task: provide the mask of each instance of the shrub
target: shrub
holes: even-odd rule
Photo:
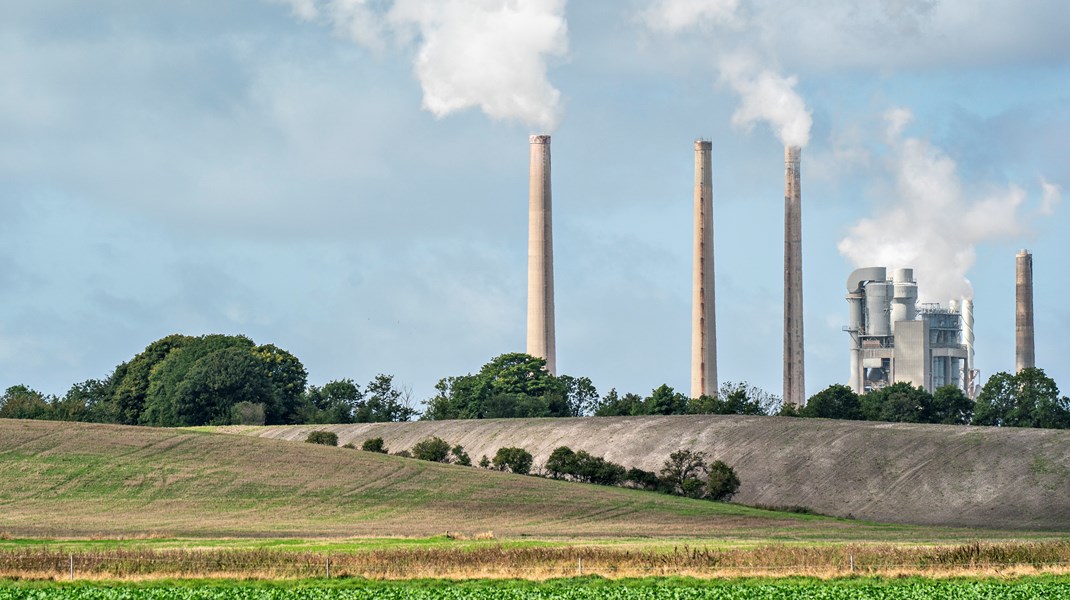
[[[491,462],[489,458],[485,455],[483,455],[480,460],[478,464],[480,468],[486,469],[491,467]]]
[[[311,431],[308,435],[305,441],[309,443],[334,446],[338,446],[338,438],[336,433],[325,431]]]
[[[545,467],[548,474],[555,479],[560,479],[575,472],[575,454],[569,447],[562,446],[555,449],[548,458]]]
[[[706,457],[705,453],[691,450],[680,450],[671,454],[664,464],[660,474],[661,479],[666,487],[673,493],[689,497],[698,498],[702,497],[705,493],[704,487],[707,468],[705,463]]]
[[[708,467],[708,476],[706,484],[705,496],[709,499],[717,501],[728,501],[736,492],[740,486],[740,481],[734,470],[728,465],[722,461],[718,460],[711,463]]]
[[[529,474],[533,462],[533,458],[532,454],[522,448],[514,447],[507,447],[505,448],[499,448],[494,457],[493,464],[496,469],[503,471],[507,470],[513,473],[520,474]]]
[[[661,481],[655,472],[647,471],[637,468],[630,468],[626,473],[624,477],[624,481],[629,482],[636,488],[650,490],[657,490],[661,488]]]
[[[466,453],[461,445],[455,445],[450,451],[450,455],[452,459],[452,462],[461,466],[471,466],[471,460],[468,454]]]
[[[342,448],[351,449],[356,449],[356,446],[351,442],[350,442],[343,445],[342,444]]]
[[[412,456],[418,459],[427,461],[436,462],[448,463],[451,447],[447,442],[436,436],[434,436],[417,443],[411,450]]]
[[[406,458],[412,458],[413,456],[411,452],[407,450],[402,450],[392,454],[395,456]]]
[[[370,452],[383,453],[388,453],[385,447],[383,438],[378,437],[365,440],[362,444],[361,450]]]

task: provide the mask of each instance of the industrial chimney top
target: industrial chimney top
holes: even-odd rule
[[[528,141],[532,144],[550,144],[550,135],[531,135]]]

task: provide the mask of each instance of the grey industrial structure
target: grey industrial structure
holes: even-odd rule
[[[1028,251],[1023,249],[1016,256],[1016,372],[1035,367],[1034,322],[1033,315],[1033,275],[1032,256]]]
[[[851,372],[848,385],[858,393],[866,393],[897,382],[905,382],[922,387],[931,392],[944,385],[956,385],[972,397],[976,372],[973,368],[972,300],[954,301],[946,309],[937,304],[918,304],[918,288],[910,268],[895,269],[890,280],[885,267],[870,267],[854,270],[847,281],[849,312],[850,358]]]
[[[797,146],[786,146],[785,153],[784,290],[784,350],[783,355],[784,403],[801,408],[805,402],[803,320],[801,205],[800,172],[801,149]]]
[[[698,139],[695,143],[693,268],[691,398],[716,395],[718,386],[717,373],[714,258],[712,206],[711,142]]]
[[[533,135],[529,137],[530,153],[529,184],[528,293],[527,322],[527,354],[545,359],[547,370],[552,374],[556,374],[552,226],[551,168],[550,135]]]

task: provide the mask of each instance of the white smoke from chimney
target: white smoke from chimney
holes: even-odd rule
[[[750,129],[757,121],[767,122],[780,139],[783,145],[804,147],[808,144],[812,122],[812,115],[795,89],[797,77],[783,77],[772,70],[760,68],[753,58],[739,54],[723,58],[719,63],[721,77],[740,97],[741,103],[731,119],[734,125]]]
[[[1040,210],[1041,215],[1046,216],[1051,216],[1055,214],[1056,209],[1062,201],[1061,192],[1061,188],[1056,184],[1052,184],[1041,177],[1042,198]]]
[[[886,113],[887,140],[891,153],[888,164],[893,178],[896,200],[878,205],[875,216],[858,221],[838,246],[839,251],[857,266],[914,267],[921,302],[937,302],[954,297],[973,298],[973,290],[966,276],[976,260],[976,247],[984,242],[1019,235],[1025,230],[1017,212],[1027,195],[1017,186],[964,191],[953,160],[925,139],[904,137],[903,132],[912,117],[907,109],[895,109]]]
[[[731,47],[735,39],[738,50],[724,55],[718,62],[721,81],[726,84],[740,97],[741,103],[732,118],[733,124],[749,130],[757,121],[767,122],[780,139],[783,145],[804,147],[808,144],[812,122],[812,115],[795,88],[798,82],[795,76],[782,76],[767,65],[773,61],[759,61],[748,46],[749,31],[742,35],[722,36],[721,44]],[[749,25],[742,14],[740,0],[651,0],[645,9],[638,12],[637,17],[651,31],[675,35],[690,29],[710,29],[718,27],[728,30],[743,30]]]
[[[564,16],[565,0],[286,0],[296,16],[304,20],[325,20],[330,22],[338,33],[371,50],[383,51],[390,37],[401,47],[416,46],[414,69],[423,91],[423,107],[438,118],[469,108],[478,108],[493,119],[521,121],[542,132],[552,131],[560,120],[561,106],[560,93],[547,79],[548,60],[565,57],[568,50],[567,25]]]

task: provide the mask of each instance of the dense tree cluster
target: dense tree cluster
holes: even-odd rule
[[[117,366],[108,378],[75,384],[63,398],[44,395],[25,386],[12,386],[0,398],[0,418],[20,418],[102,422],[130,425],[183,426],[241,424],[336,423],[409,420],[416,414],[388,374],[375,377],[363,392],[349,379],[331,382],[322,387],[308,386],[306,369],[294,355],[273,345],[258,345],[245,336],[212,335],[196,336],[173,335],[157,340],[132,359]]]
[[[1040,369],[1030,368],[1013,375],[1002,371],[990,377],[974,403],[958,387],[951,385],[941,387],[931,394],[923,388],[900,382],[860,396],[846,385],[833,385],[812,396],[804,407],[796,411],[787,408],[781,414],[806,417],[918,423],[1058,428],[1070,428],[1070,400],[1060,396],[1055,382]]]
[[[521,353],[509,353],[497,357],[482,367],[479,373],[443,378],[436,386],[437,394],[427,402],[423,418],[431,420],[533,417],[568,417],[585,415],[598,398],[598,393],[588,378],[575,378],[567,375],[555,376],[546,371],[546,360]]]

